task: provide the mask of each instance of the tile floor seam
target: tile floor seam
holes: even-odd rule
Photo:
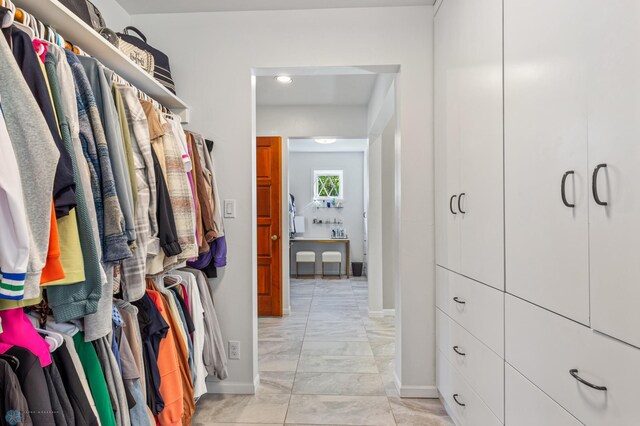
[[[306,318],[304,331],[302,335],[302,343],[300,346],[300,350],[298,354],[298,359],[296,365],[295,371],[293,377],[293,381],[291,387],[287,409],[284,420],[283,426],[286,426],[288,414],[289,414],[289,410],[291,406],[291,400],[293,397],[293,392],[295,385],[297,377],[299,366],[300,361],[302,354],[302,348],[304,347],[304,343],[309,322],[309,315],[313,301],[313,295],[311,298],[311,303],[309,307]],[[314,294],[316,287],[316,281],[314,281]]]
[[[258,319],[259,371],[264,379],[254,396],[205,396],[196,413],[201,418],[193,423],[201,425],[223,423],[236,424],[267,424],[287,426],[299,425],[349,425],[420,426],[451,425],[439,401],[400,399],[392,386],[395,322],[390,318],[368,318],[368,285],[366,280],[291,280],[291,313],[283,318],[262,318]]]

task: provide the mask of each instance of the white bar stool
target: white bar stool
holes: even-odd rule
[[[322,253],[322,277],[325,278],[325,263],[338,263],[339,265],[338,273],[338,277],[341,277],[342,253],[338,251],[326,251]]]
[[[315,271],[316,253],[312,251],[298,251],[296,254],[296,278],[300,277],[299,276],[299,263],[313,263],[313,270],[312,275],[315,276]]]

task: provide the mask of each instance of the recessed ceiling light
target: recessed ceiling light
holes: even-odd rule
[[[292,83],[293,79],[289,76],[283,75],[279,76],[277,76],[276,79],[279,83],[285,84],[289,84]]]
[[[319,138],[315,139],[315,142],[321,144],[332,144],[336,142],[337,140],[334,138]]]

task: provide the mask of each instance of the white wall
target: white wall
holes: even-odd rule
[[[367,106],[331,106],[257,106],[257,131],[259,136],[276,135],[290,137],[302,137],[325,136],[348,138],[367,138]]]
[[[305,232],[302,236],[308,238],[330,238],[331,229],[339,225],[317,224],[312,223],[314,217],[321,219],[325,222],[335,218],[344,220],[343,226],[348,233],[351,246],[351,261],[363,261],[364,227],[363,213],[364,193],[364,152],[339,152],[315,153],[289,152],[289,190],[296,198],[297,215],[305,217]],[[314,170],[343,170],[344,207],[340,209],[332,208],[324,208],[316,209],[313,204]],[[291,259],[295,261],[295,250],[309,250],[317,252],[316,273],[321,273],[321,254],[323,250],[331,250],[342,251],[343,255],[342,269],[341,273],[346,273],[346,253],[343,245],[336,246],[323,244],[305,243],[297,243]],[[335,274],[338,268],[334,265],[327,265],[327,273]],[[295,273],[295,263],[291,264],[291,273]]]
[[[237,200],[237,218],[226,222],[229,264],[220,279],[214,280],[213,289],[224,338],[241,341],[243,359],[229,362],[230,377],[225,385],[211,384],[211,391],[251,391],[257,375],[256,273],[255,211],[255,121],[252,113],[255,102],[252,72],[256,68],[363,65],[399,65],[399,130],[403,140],[398,144],[401,187],[397,194],[401,199],[397,230],[399,255],[398,300],[401,307],[396,313],[398,324],[397,334],[396,373],[402,395],[437,395],[435,385],[434,238],[432,85],[433,9],[428,6],[413,7],[181,14],[135,15],[132,22],[142,28],[153,43],[169,55],[178,92],[192,107],[190,127],[216,140],[216,150],[221,196]]]
[[[332,136],[350,138],[361,138],[367,136],[367,108],[363,106],[256,106],[256,130],[258,136],[282,136],[283,140],[282,177],[282,190],[283,198],[282,213],[282,234],[286,242],[289,234],[288,207],[288,200],[286,196],[289,192],[289,166],[288,137]],[[282,289],[283,293],[283,314],[290,314],[290,277],[288,273],[283,273]],[[285,242],[282,246],[282,253],[283,271],[290,271],[289,244]]]
[[[115,0],[91,0],[94,5],[100,10],[105,20],[107,27],[117,32],[122,32],[123,29],[131,24],[131,17],[123,7]],[[153,45],[153,41],[149,40],[150,44]],[[139,29],[144,33],[144,28]]]
[[[368,154],[368,164],[369,200],[367,209],[368,219],[368,260],[367,271],[369,306],[369,311],[370,315],[383,316],[383,237],[382,208],[382,172],[381,168],[382,160],[381,135],[370,139]]]
[[[370,213],[376,214],[373,209],[380,209],[375,219],[381,224],[370,228],[369,241],[369,259],[371,264],[376,265],[376,274],[369,273],[369,315],[374,316],[381,316],[391,312],[384,309],[394,309],[390,306],[389,285],[386,286],[386,305],[384,283],[395,282],[399,279],[397,275],[398,271],[397,256],[389,256],[389,252],[396,254],[398,249],[396,237],[399,233],[398,223],[399,213],[401,207],[399,198],[391,196],[396,194],[395,187],[400,178],[400,170],[395,153],[389,151],[390,144],[395,147],[395,138],[391,138],[388,130],[391,126],[395,127],[397,123],[397,118],[395,114],[397,107],[397,96],[396,87],[397,74],[380,74],[376,81],[368,108],[369,141],[375,141],[376,147],[369,160],[376,163],[370,167],[375,167],[375,174],[370,176],[370,183],[369,192],[374,202],[370,207]],[[393,194],[389,190],[393,185]],[[387,134],[383,135],[386,130]]]
[[[389,122],[382,135],[381,142],[381,195],[382,221],[383,225],[382,236],[383,310],[395,310],[395,269],[397,265],[397,254],[393,248],[394,235],[389,224],[394,223],[396,214],[395,203],[395,129],[396,118],[394,115]]]

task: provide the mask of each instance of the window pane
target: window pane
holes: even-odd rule
[[[321,198],[341,198],[342,194],[342,171],[315,171],[315,196]]]

